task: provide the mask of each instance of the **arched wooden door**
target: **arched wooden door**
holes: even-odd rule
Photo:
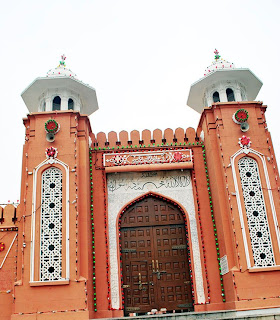
[[[150,196],[134,204],[122,215],[120,228],[121,238],[121,260],[123,276],[123,282],[125,314],[130,312],[143,313],[156,309],[166,308],[167,311],[180,310],[188,311],[193,310],[190,273],[188,265],[187,246],[187,240],[185,232],[185,225],[183,215],[177,207],[166,201],[152,196]]]

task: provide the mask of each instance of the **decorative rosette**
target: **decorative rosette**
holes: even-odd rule
[[[2,242],[0,242],[0,252],[4,251],[5,249],[5,244]]]
[[[121,155],[117,154],[113,159],[113,161],[114,161],[116,165],[120,165],[128,163],[127,162],[127,156],[125,155]]]
[[[250,138],[245,136],[244,134],[240,139],[239,137],[239,144],[241,148],[249,148],[251,144],[251,142]]]
[[[56,134],[59,130],[59,124],[53,119],[48,120],[45,124],[45,129],[47,133],[52,133]]]
[[[58,153],[57,148],[51,147],[48,148],[47,147],[45,152],[46,156],[48,159],[53,158],[53,159],[56,158],[57,154]]]
[[[176,152],[173,154],[173,158],[175,162],[180,162],[183,158],[183,154],[180,152]]]
[[[240,109],[238,110],[234,113],[233,118],[234,122],[238,123],[239,124],[243,123],[247,121],[249,117],[248,111],[244,109]]]

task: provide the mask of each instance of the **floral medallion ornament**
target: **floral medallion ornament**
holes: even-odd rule
[[[182,160],[183,156],[184,155],[180,152],[175,152],[173,155],[174,161],[176,162],[180,162]]]
[[[0,252],[4,251],[5,249],[5,244],[2,242],[0,242]]]
[[[47,133],[52,133],[56,134],[59,130],[59,124],[53,119],[48,120],[45,124],[45,129]]]
[[[249,148],[251,144],[251,142],[250,138],[245,136],[244,134],[240,139],[239,137],[239,144],[241,148]]]
[[[243,123],[247,121],[249,117],[248,111],[244,109],[240,109],[236,111],[233,116],[233,121],[238,124],[239,124]]]
[[[46,156],[48,159],[52,159],[56,158],[57,154],[58,153],[57,148],[51,147],[48,148],[47,147],[45,152]]]
[[[113,159],[115,163],[115,165],[119,165],[126,164],[127,158],[126,160],[126,156],[123,156],[118,154],[116,155],[115,155]]]

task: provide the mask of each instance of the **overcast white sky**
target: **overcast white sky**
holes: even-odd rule
[[[233,1],[185,0],[131,0],[27,1],[16,0],[14,1],[1,1],[0,18],[0,34],[1,46],[0,55],[1,89],[0,110],[1,114],[0,139],[1,146],[0,161],[0,203],[15,202],[19,199],[20,189],[22,146],[24,142],[24,128],[21,119],[27,115],[27,110],[20,96],[21,92],[38,76],[45,76],[48,70],[58,65],[61,54],[67,55],[66,64],[82,81],[91,85],[96,89],[100,109],[90,117],[93,132],[144,129],[187,127],[191,126],[196,128],[200,115],[186,105],[190,85],[202,77],[205,69],[213,60],[213,52],[216,47],[223,58],[235,63],[236,67],[249,67],[264,84],[257,98],[268,105],[267,115],[268,125],[273,137],[274,145],[280,159],[279,115],[279,84],[277,78],[279,74],[280,44],[280,0],[237,0]]]

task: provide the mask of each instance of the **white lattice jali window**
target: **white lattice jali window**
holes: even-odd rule
[[[40,281],[54,281],[62,278],[62,172],[57,168],[52,167],[43,172],[42,177],[42,195],[41,218],[40,252]]]
[[[243,157],[238,162],[240,176],[245,206],[250,237],[255,267],[266,267],[275,265],[275,262],[268,223],[263,194],[261,185],[259,172],[257,162],[253,159],[249,157]]]

